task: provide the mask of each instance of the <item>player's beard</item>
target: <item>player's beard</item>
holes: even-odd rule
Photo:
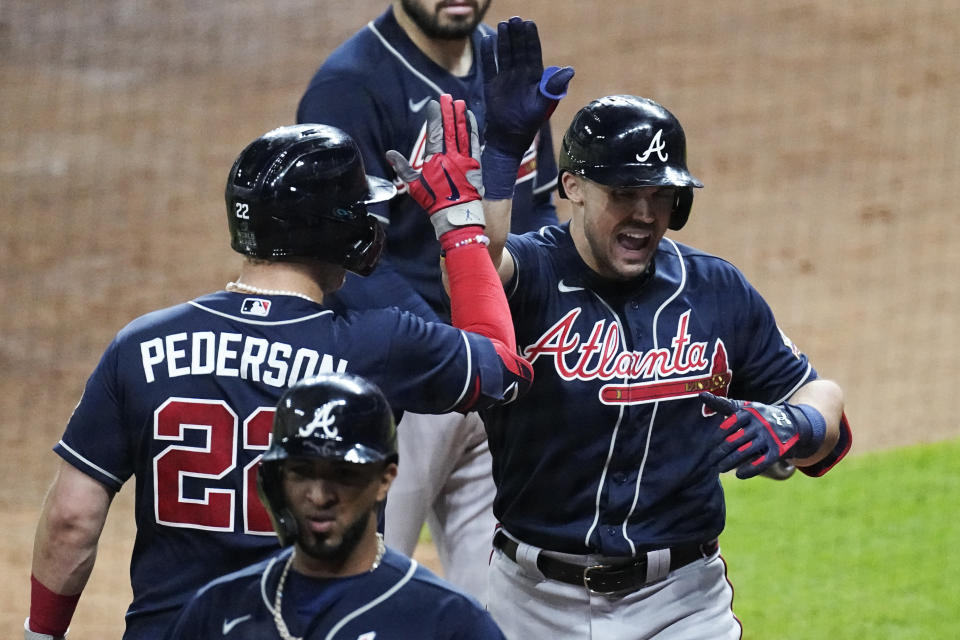
[[[360,543],[364,536],[371,516],[370,511],[362,514],[345,528],[338,545],[327,545],[327,538],[322,538],[308,531],[301,530],[298,540],[298,549],[315,559],[327,562],[332,561],[342,561],[349,557]]]
[[[402,8],[424,34],[433,39],[446,40],[457,40],[468,37],[482,21],[490,5],[491,0],[470,0],[466,3],[474,8],[472,16],[459,16],[448,19],[442,22],[439,13],[444,4],[436,5],[432,11],[426,7],[418,0],[402,0]]]

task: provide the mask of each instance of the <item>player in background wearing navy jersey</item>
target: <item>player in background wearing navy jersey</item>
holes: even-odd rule
[[[688,640],[741,637],[717,540],[724,527],[725,508],[719,473],[735,469],[739,478],[753,477],[784,458],[812,477],[826,472],[848,452],[852,436],[843,414],[843,392],[836,383],[819,377],[806,356],[780,331],[770,307],[731,263],[664,237],[686,223],[699,181],[687,169],[685,136],[678,120],[658,103],[637,96],[615,95],[595,100],[579,111],[563,137],[560,155],[560,194],[572,203],[571,222],[518,236],[506,234],[510,200],[485,201],[491,252],[505,286],[521,351],[534,366],[536,381],[529,394],[512,404],[484,411],[497,489],[494,511],[501,525],[495,537],[487,607],[508,638],[576,638]],[[499,136],[514,135],[517,150],[535,133],[551,103],[537,87],[541,69],[536,31],[530,24],[512,20],[496,47],[483,47],[484,74],[488,79],[487,148],[506,149]],[[482,159],[487,194],[512,183],[512,169],[504,164],[500,178],[490,171],[485,151]],[[504,123],[496,137],[490,132],[490,122]]]
[[[329,374],[297,383],[281,397],[274,417],[273,438],[258,471],[258,489],[282,544],[287,548],[267,559],[208,584],[186,606],[167,640],[204,640],[240,638],[368,639],[503,640],[502,633],[476,600],[456,590],[411,559],[386,546],[377,530],[377,515],[399,468],[392,411],[379,389],[362,378],[345,374]]]
[[[133,600],[127,611],[125,638],[161,638],[190,594],[212,579],[273,554],[278,545],[268,514],[255,493],[256,463],[268,446],[275,404],[285,388],[300,379],[328,372],[362,373],[381,388],[394,408],[426,412],[471,411],[524,391],[529,382],[529,365],[517,356],[505,297],[484,245],[461,240],[482,234],[483,220],[473,176],[447,171],[460,196],[431,209],[451,277],[454,326],[432,322],[392,308],[339,315],[325,305],[324,296],[342,283],[346,269],[362,275],[373,271],[382,247],[383,230],[365,206],[393,196],[393,185],[366,175],[357,145],[342,130],[322,125],[281,127],[252,142],[239,156],[230,172],[225,192],[232,248],[246,256],[239,279],[222,291],[143,316],[120,331],[105,352],[54,451],[63,459],[43,505],[34,546],[30,616],[24,625],[27,640],[62,638],[94,564],[97,544],[113,495],[134,475],[137,535],[131,560]]]
[[[363,279],[349,275],[345,286],[328,300],[342,310],[396,306],[429,319],[449,320],[449,312],[438,265],[439,248],[430,225],[384,158],[386,150],[399,150],[415,169],[422,164],[426,139],[425,104],[445,93],[465,101],[479,123],[482,137],[485,124],[484,77],[479,62],[480,39],[494,30],[481,22],[491,0],[394,0],[385,11],[336,49],[315,73],[299,104],[297,119],[301,122],[327,122],[345,130],[358,141],[370,174],[395,180],[402,195],[370,208],[384,222],[387,236],[383,260],[375,274]],[[490,474],[490,458],[482,423],[476,414],[427,417],[408,412],[398,426],[400,456],[405,461],[386,506],[385,532],[388,543],[409,554],[413,552],[425,520],[428,524],[447,578],[483,600],[490,538],[495,524],[491,510],[494,488]],[[550,127],[542,122],[532,141],[528,141],[509,192],[513,195],[511,230],[520,233],[558,222],[552,199],[557,173]]]

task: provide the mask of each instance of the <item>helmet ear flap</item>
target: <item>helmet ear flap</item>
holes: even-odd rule
[[[296,541],[298,534],[298,528],[295,519],[289,509],[285,507],[278,510],[274,516],[274,528],[277,533],[279,542],[282,547],[292,545]]]
[[[693,188],[689,187],[680,187],[677,191],[677,199],[673,204],[673,211],[670,215],[670,222],[666,225],[675,231],[682,229],[683,225],[687,224],[687,220],[690,216],[690,210],[693,206]]]
[[[286,505],[282,483],[282,463],[277,460],[259,464],[257,479],[257,488],[260,499],[264,505],[279,539],[280,545],[284,547],[294,543],[298,534],[298,530],[295,518]]]
[[[375,216],[368,213],[366,217],[366,230],[365,237],[357,240],[352,247],[348,248],[344,256],[343,265],[346,269],[362,276],[370,275],[379,261],[385,242],[385,232]]]
[[[559,172],[557,182],[558,194],[561,199],[567,199],[567,195],[563,186],[563,176],[566,170],[561,169]]]
[[[676,199],[670,219],[667,227],[672,230],[681,230],[686,223],[692,207],[693,195],[693,189],[690,187],[682,187],[677,189]]]

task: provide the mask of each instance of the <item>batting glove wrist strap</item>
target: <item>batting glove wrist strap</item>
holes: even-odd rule
[[[797,466],[805,474],[812,477],[818,477],[823,475],[835,466],[838,462],[844,458],[849,451],[852,444],[852,434],[850,426],[845,414],[841,414],[839,426],[839,436],[836,444],[833,449],[815,463],[808,466]]]
[[[482,171],[485,190],[484,197],[489,200],[507,200],[512,199],[521,162],[521,158],[495,148],[488,143],[484,148],[482,154]]]
[[[808,404],[792,405],[783,404],[786,407],[790,407],[800,412],[807,421],[797,420],[800,431],[800,440],[791,452],[793,458],[805,458],[815,454],[825,440],[826,434],[826,422],[824,416],[815,408]]]
[[[66,633],[56,636],[49,634],[41,633],[31,630],[29,625],[30,621],[29,617],[25,619],[24,626],[24,640],[65,640]]]
[[[33,575],[31,575],[31,591],[29,616],[25,623],[25,631],[32,633],[38,633],[40,638],[59,638],[65,635],[79,600],[81,594],[67,595],[59,594],[49,589]]]
[[[482,206],[480,201],[455,205],[441,210],[431,216],[430,220],[434,227],[437,239],[441,239],[446,233],[459,228],[469,226],[479,226],[481,231],[485,225],[485,220]]]
[[[774,405],[734,400],[716,396],[708,392],[702,392],[699,396],[708,409],[726,416],[713,439],[713,451],[709,459],[710,465],[716,465],[721,473],[737,468],[737,477],[743,479],[758,475],[779,460],[789,457],[807,457],[819,448],[825,434],[825,422],[820,412],[808,405],[797,406],[788,404]]]

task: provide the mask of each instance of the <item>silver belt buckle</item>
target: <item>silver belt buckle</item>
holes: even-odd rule
[[[602,570],[608,568],[604,565],[592,565],[584,568],[583,573],[583,583],[585,588],[590,592],[594,594],[603,594],[607,592],[594,590],[590,583],[590,572],[593,570]]]

